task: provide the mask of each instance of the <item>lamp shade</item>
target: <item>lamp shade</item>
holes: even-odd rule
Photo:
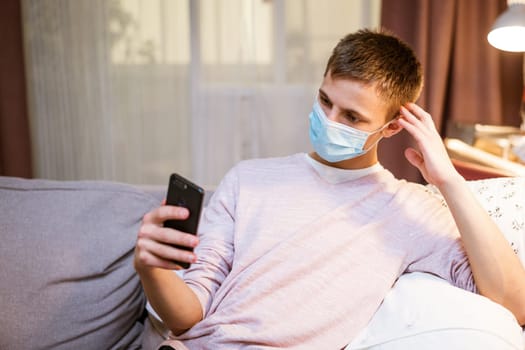
[[[510,3],[507,10],[497,18],[488,35],[487,38],[490,44],[496,48],[501,50],[515,52],[525,52],[525,3],[518,2],[516,3]]]

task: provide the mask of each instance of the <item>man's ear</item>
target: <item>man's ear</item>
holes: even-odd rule
[[[391,121],[385,129],[383,129],[383,137],[388,138],[393,136],[400,132],[403,129],[401,125],[398,123],[397,118],[395,120]]]

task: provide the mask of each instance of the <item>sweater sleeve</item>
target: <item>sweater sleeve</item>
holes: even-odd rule
[[[203,212],[198,233],[200,243],[195,249],[197,260],[184,274],[184,280],[196,294],[200,301],[203,309],[203,315],[206,315],[216,292],[230,271],[234,252],[234,233],[236,202],[238,182],[235,167],[228,173],[221,182]]]
[[[407,264],[406,272],[427,272],[438,276],[463,289],[473,292],[477,292],[471,268],[454,220],[442,197],[432,195],[418,203],[418,216],[410,230],[412,239],[406,262]]]

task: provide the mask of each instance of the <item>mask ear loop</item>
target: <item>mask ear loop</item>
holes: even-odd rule
[[[373,131],[369,134],[365,143],[367,142],[369,137],[377,133],[382,131],[391,123],[397,119],[397,117],[395,117],[385,124],[378,129],[374,131]],[[384,138],[383,137],[382,134],[379,138],[368,147],[365,149],[363,149],[363,154],[367,153],[369,151],[376,145],[377,145],[380,140]]]

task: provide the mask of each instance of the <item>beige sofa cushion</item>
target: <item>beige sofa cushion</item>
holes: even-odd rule
[[[139,348],[142,324],[139,320],[144,310],[145,298],[132,265],[133,251],[139,224],[143,215],[159,203],[158,199],[131,186],[106,182],[60,182],[0,177],[0,311],[0,349],[132,349]]]

